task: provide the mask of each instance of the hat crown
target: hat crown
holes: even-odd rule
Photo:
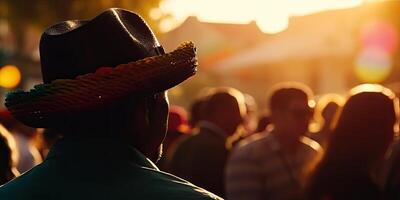
[[[120,64],[134,61],[159,54],[157,50],[160,46],[152,31],[143,19],[138,15],[129,11],[117,8],[112,8],[105,11],[90,21],[86,20],[71,20],[62,22],[50,27],[43,33],[40,43],[40,51],[43,81],[49,83],[56,79],[72,79],[80,75],[95,72],[97,68],[105,66],[114,67]]]

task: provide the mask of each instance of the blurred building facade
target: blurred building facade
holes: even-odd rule
[[[381,83],[388,85],[399,85],[394,83],[399,81],[400,73],[398,49],[398,34],[400,27],[400,19],[396,16],[400,11],[400,1],[386,1],[388,2],[369,3],[356,8],[332,10],[305,16],[290,17],[288,30],[271,35],[261,33],[254,23],[243,25],[231,25],[201,22],[193,17],[189,18],[179,27],[165,34],[161,42],[168,48],[175,46],[182,40],[190,40],[195,42],[199,50],[199,76],[208,76],[208,85],[226,85],[235,87],[252,95],[260,102],[264,104],[268,94],[268,90],[273,84],[284,81],[299,81],[308,84],[318,93],[344,93],[353,86],[366,81],[359,78],[355,72],[359,54],[363,50],[362,32],[365,26],[372,22],[380,22],[392,25],[396,32],[396,38],[393,42],[396,47],[395,51],[390,57],[390,68],[390,72]],[[231,30],[235,30],[237,34],[232,34]],[[376,62],[372,59],[372,65]]]

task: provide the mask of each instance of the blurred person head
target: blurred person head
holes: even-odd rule
[[[270,98],[270,102],[271,120],[274,127],[274,131],[289,140],[297,140],[299,137],[304,135],[308,130],[309,123],[313,113],[313,109],[314,103],[310,100],[313,96],[311,89],[305,85],[300,83],[293,82],[289,82],[276,85],[274,89]]]
[[[237,129],[243,122],[243,120],[246,115],[246,107],[245,103],[244,96],[239,90],[232,88],[226,87],[222,87],[213,89],[211,93],[206,100],[204,107],[204,114],[203,119],[207,121],[211,122],[216,125],[223,130],[224,130],[227,135],[231,135],[235,133]]]
[[[271,123],[271,118],[269,114],[265,112],[263,113],[259,116],[257,127],[255,132],[262,132],[266,130],[267,128]]]
[[[397,122],[398,112],[398,100],[393,92],[389,89],[377,84],[364,84],[353,88],[350,92],[350,96],[343,108],[337,121],[329,143],[326,154],[326,159],[334,159],[349,165],[353,165],[360,168],[371,167],[383,157],[393,139]]]
[[[334,199],[341,199],[345,198],[354,199],[358,199],[362,196],[376,199],[376,197],[367,196],[368,192],[374,191],[370,194],[375,194],[379,193],[379,189],[372,176],[374,168],[379,165],[393,139],[395,126],[397,122],[398,114],[398,100],[393,92],[387,88],[377,84],[365,84],[354,87],[350,92],[350,96],[342,108],[339,116],[334,122],[334,129],[328,142],[326,150],[322,157],[317,160],[316,164],[309,169],[310,175],[306,192],[308,196],[318,199],[324,196]]]
[[[246,112],[246,116],[245,116],[243,124],[246,132],[248,133],[246,134],[251,134],[255,132],[255,130],[257,127],[256,117],[257,109],[257,105],[256,101],[252,95],[245,93],[244,96],[245,100]]]
[[[16,168],[16,163],[18,159],[18,153],[16,147],[16,145],[14,139],[11,134],[4,126],[0,124],[0,185],[1,185],[11,180],[20,174]]]
[[[211,87],[205,87],[200,90],[200,91],[197,95],[197,96],[193,101],[193,102],[190,106],[189,110],[190,114],[189,121],[189,125],[193,128],[197,126],[198,122],[202,121],[205,114],[204,108],[206,104],[208,98],[213,92],[215,88]]]
[[[191,127],[196,127],[197,123],[203,119],[204,106],[206,101],[206,98],[204,97],[200,98],[198,98],[194,100],[190,107],[190,116],[189,123]]]
[[[188,116],[187,112],[183,107],[175,105],[174,105],[169,108],[168,127],[168,131],[179,132],[180,132],[183,134],[189,134],[190,129],[188,125]]]
[[[190,128],[188,122],[188,118],[186,110],[182,107],[174,105],[172,106],[171,106],[169,110],[168,125],[167,133],[163,143],[163,147],[167,149],[170,145],[172,143],[181,136],[184,135],[190,134]]]
[[[52,128],[65,137],[86,138],[110,138],[123,141],[135,147],[146,156],[154,160],[158,159],[162,141],[166,133],[169,104],[166,91],[195,74],[197,68],[196,50],[193,43],[188,42],[181,45],[174,51],[166,54],[149,26],[139,15],[124,9],[113,8],[107,10],[90,21],[65,21],[52,26],[43,33],[40,42],[40,52],[43,80],[44,84],[38,85],[28,92],[18,91],[8,94],[6,101],[6,106],[17,119],[32,127]]]
[[[336,115],[345,102],[344,97],[341,96],[337,94],[326,94],[319,99],[315,109],[315,112],[314,117],[318,124],[319,123],[321,127],[330,128],[333,121]]]

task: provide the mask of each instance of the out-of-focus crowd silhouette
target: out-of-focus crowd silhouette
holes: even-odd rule
[[[287,82],[268,89],[271,96],[263,101],[268,107],[268,111],[260,110],[252,96],[234,88],[226,87],[205,88],[187,110],[179,105],[170,106],[167,135],[163,143],[163,155],[157,164],[160,169],[189,181],[222,197],[230,199],[400,199],[400,144],[398,140],[398,122],[399,102],[394,92],[384,86],[376,84],[365,84],[356,86],[349,91],[347,97],[336,94],[326,94],[316,98],[310,88],[301,83]],[[50,148],[61,136],[52,129],[34,129],[26,126],[14,119],[7,110],[2,110],[0,114],[0,183],[4,184],[42,162]]]

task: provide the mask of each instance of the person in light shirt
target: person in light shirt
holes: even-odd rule
[[[304,168],[314,159],[317,157],[321,149],[318,143],[305,136],[308,130],[308,125],[313,113],[313,108],[311,103],[312,93],[308,87],[299,83],[284,83],[276,85],[270,98],[271,121],[274,129],[255,134],[239,143],[230,154],[225,172],[225,178],[227,199],[238,200],[245,200],[249,199],[256,200],[267,199],[272,200],[295,199],[301,194],[303,181],[302,177]]]

